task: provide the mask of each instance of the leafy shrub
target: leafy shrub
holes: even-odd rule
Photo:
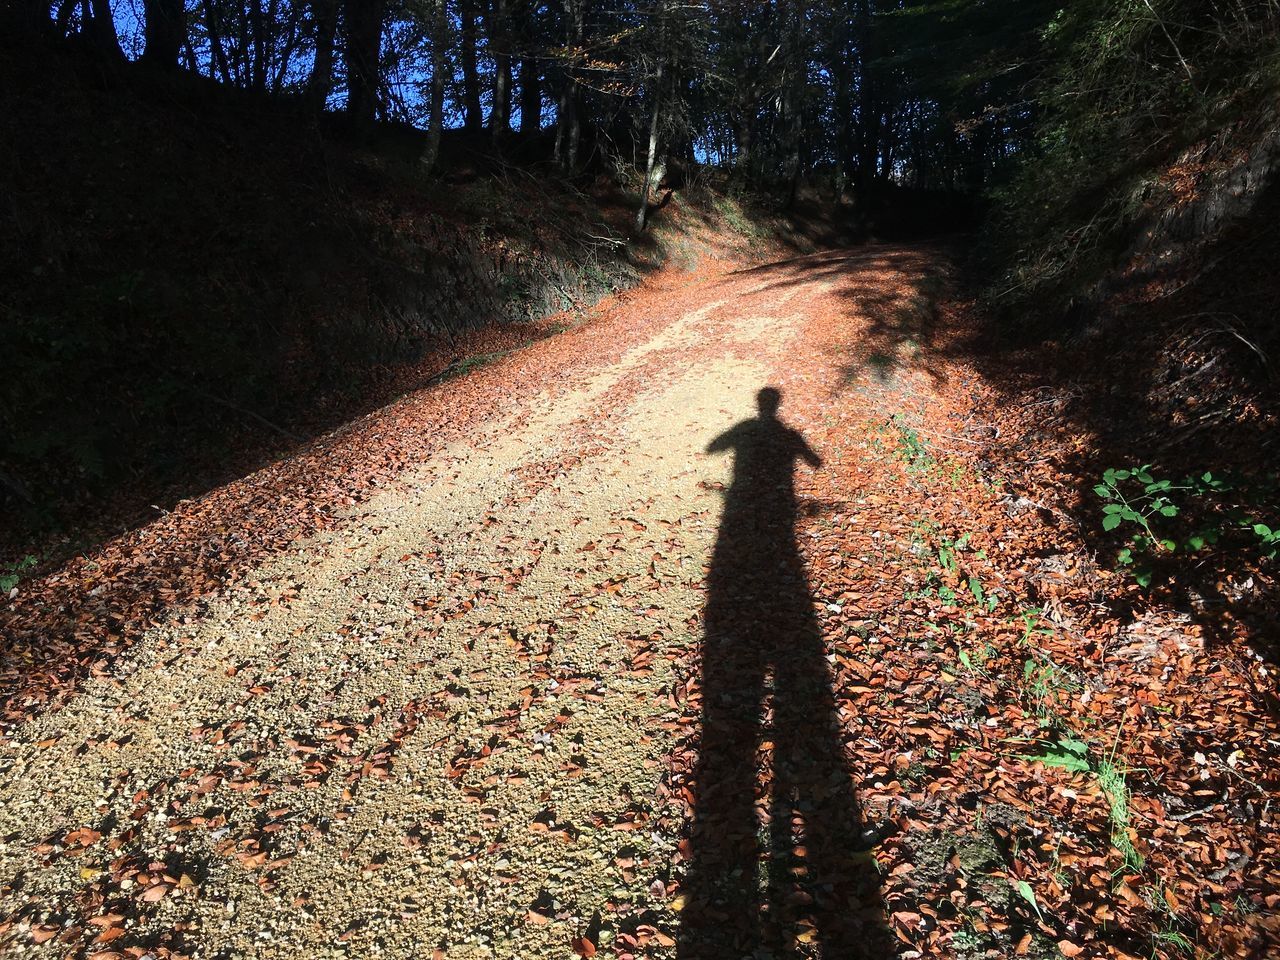
[[[8,595],[15,590],[23,575],[38,565],[37,557],[30,555],[25,555],[21,560],[3,564],[3,573],[0,573],[0,597]]]
[[[1225,501],[1232,487],[1209,472],[1176,481],[1154,478],[1150,464],[1128,469],[1108,469],[1093,490],[1102,500],[1102,530],[1122,532],[1125,544],[1117,553],[1117,563],[1129,568],[1138,584],[1148,588],[1154,580],[1156,558],[1194,555],[1219,543],[1227,534],[1243,534],[1244,541],[1252,540],[1265,557],[1274,557],[1280,550],[1280,531],[1259,520],[1249,511]]]

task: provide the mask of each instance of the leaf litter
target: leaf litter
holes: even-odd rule
[[[974,319],[958,308],[929,316],[918,291],[948,269],[938,250],[877,247],[746,270],[710,263],[698,276],[671,274],[601,307],[593,322],[393,404],[291,458],[189,503],[26,586],[4,611],[4,786],[0,788],[1,936],[30,955],[114,957],[273,956],[709,956],[694,918],[723,908],[690,878],[721,868],[693,829],[706,791],[702,648],[709,562],[731,483],[731,465],[703,453],[711,438],[750,413],[760,386],[782,391],[782,416],[824,459],[822,470],[798,469],[796,538],[821,639],[833,721],[862,822],[835,869],[856,885],[854,922],[884,956],[1262,956],[1276,942],[1275,759],[1274,679],[1243,649],[1210,652],[1193,624],[1153,605],[1134,623],[1116,613],[1126,590],[1054,516],[1052,464],[1040,465],[1035,510],[1003,478],[995,393],[964,361],[920,351],[917,338],[960,336]],[[782,894],[761,899],[759,955],[819,957],[835,934],[821,912],[840,879],[811,871],[827,854],[805,841],[823,825],[778,817],[784,741],[764,735],[749,744],[760,822],[774,837],[763,874]]]

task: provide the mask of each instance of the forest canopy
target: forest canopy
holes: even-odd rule
[[[183,71],[315,111],[340,111],[357,127],[393,120],[426,130],[422,162],[434,165],[445,129],[487,137],[496,148],[513,136],[539,139],[554,161],[569,172],[590,164],[627,163],[653,177],[673,162],[729,168],[739,183],[791,193],[804,177],[820,177],[837,191],[886,183],[978,194],[1010,181],[1020,158],[1036,157],[1033,176],[1062,178],[1050,203],[1070,210],[1073,193],[1105,191],[1130,156],[1183,143],[1219,123],[1225,106],[1275,88],[1276,11],[1267,0],[1204,3],[1186,0],[873,0],[317,0],[11,0],[29,30],[78,40],[108,59],[142,61],[159,70]]]
[[[425,160],[433,163],[443,129],[458,129],[494,139],[546,132],[555,160],[567,169],[610,156],[643,166],[661,166],[667,158],[725,166],[756,185],[782,185],[821,172],[841,186],[882,180],[936,188],[981,189],[1002,165],[1025,148],[1035,115],[1026,97],[1058,5],[1044,0],[813,3],[802,0],[713,0],[709,2],[606,0],[188,0],[66,0],[20,3],[32,29],[77,39],[110,59],[139,60],[161,70],[184,70],[228,86],[289,100],[304,108],[341,110],[356,124],[399,120],[429,131]]]

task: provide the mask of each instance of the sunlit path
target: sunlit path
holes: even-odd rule
[[[841,292],[867,282],[891,284],[924,262],[918,255],[886,251],[806,260],[661,295],[663,315],[635,323],[660,297],[641,298],[608,323],[627,339],[618,355],[568,389],[539,394],[481,424],[480,432],[407,469],[396,483],[330,529],[244,576],[199,613],[176,616],[53,709],[15,732],[3,794],[4,859],[17,882],[5,894],[23,920],[24,939],[52,948],[73,937],[208,954],[315,956],[334,949],[412,957],[439,948],[451,956],[560,956],[576,938],[662,946],[681,936],[680,908],[717,910],[715,890],[681,890],[692,853],[682,844],[699,803],[674,790],[672,756],[687,744],[684,714],[699,662],[717,672],[736,651],[701,648],[704,603],[719,604],[755,618],[749,597],[780,589],[767,565],[752,588],[747,557],[706,576],[732,465],[703,451],[754,406],[760,386],[800,378],[797,423],[816,423],[841,389],[841,365],[805,329],[816,313],[842,307]],[[773,739],[807,739],[837,718],[802,719],[801,697],[831,698],[830,680],[808,665],[775,710]],[[852,803],[853,775],[836,737],[816,770],[795,769],[800,779],[842,777]],[[870,930],[880,922],[873,884],[823,909],[857,908]],[[742,488],[734,517],[771,509]],[[811,600],[799,593],[780,614],[804,619]],[[859,826],[844,857],[868,862]],[[755,779],[749,738],[746,789]],[[813,619],[805,643],[822,644]],[[762,434],[761,457],[778,444]]]

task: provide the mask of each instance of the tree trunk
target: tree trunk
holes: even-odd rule
[[[520,72],[520,107],[521,111],[520,130],[521,134],[530,134],[538,132],[541,126],[541,107],[542,103],[539,64],[534,58],[527,56],[521,59]]]
[[[124,60],[111,11],[109,0],[84,0],[82,11],[82,33],[92,49],[110,60]]]
[[[660,62],[657,68],[653,86],[653,101],[650,120],[644,182],[641,191],[641,198],[636,220],[636,231],[642,231],[646,228],[650,193],[654,186],[653,182],[658,149],[660,116],[664,70],[664,64]]]
[[[312,0],[311,9],[315,25],[316,47],[312,70],[308,80],[306,98],[309,108],[316,112],[323,111],[332,87],[332,76],[337,18],[337,0]]]
[[[580,105],[579,86],[574,70],[582,44],[585,27],[585,0],[564,0],[565,28],[566,45],[571,49],[572,62],[564,64],[561,71],[561,86],[556,118],[557,128],[555,152],[555,158],[563,170],[570,171],[576,169],[580,139]]]
[[[13,29],[28,37],[49,36],[53,34],[53,25],[61,21],[68,4],[66,0],[55,5],[39,0],[12,0],[6,7],[0,9],[0,26],[11,25]]]
[[[478,132],[483,126],[481,94],[477,63],[477,18],[474,0],[459,0],[459,14],[461,29],[461,44],[460,57],[463,76],[464,98],[464,129],[470,132]]]
[[[753,161],[753,136],[754,120],[744,115],[740,115],[734,122],[736,147],[733,174],[734,178],[739,180],[750,179],[750,167]]]
[[[285,80],[288,75],[292,59],[298,45],[301,33],[300,26],[300,9],[291,3],[284,18],[286,28],[275,66],[274,72],[270,80],[270,88],[273,95],[279,95],[284,88]],[[271,23],[281,23],[279,6],[280,0],[272,0],[270,11]]]
[[[56,11],[54,22],[55,35],[59,37],[66,37],[69,31],[71,17],[79,5],[79,0],[63,0]],[[43,14],[43,4],[33,4],[32,9],[38,10]]]
[[[571,80],[562,69],[559,81],[559,93],[556,106],[556,132],[553,151],[553,161],[563,169],[564,165],[567,125],[567,113],[569,102]]]
[[[784,209],[789,210],[793,207],[797,197],[803,169],[803,111],[808,83],[809,62],[807,57],[795,55],[806,47],[803,31],[805,19],[803,7],[798,7],[791,21],[791,58],[790,70],[787,77],[783,119],[788,151],[787,164],[788,186]]]
[[[877,95],[875,78],[871,63],[874,57],[874,38],[872,28],[873,0],[861,0],[857,12],[857,27],[860,67],[859,86],[859,137],[858,180],[860,186],[870,186],[876,177],[879,152],[881,110]]]
[[[893,159],[894,144],[892,140],[894,113],[892,109],[884,107],[877,128],[877,147],[880,166],[880,179],[886,183],[890,178],[891,166]]]
[[[803,168],[802,163],[802,126],[800,113],[793,101],[787,105],[790,113],[787,119],[789,146],[789,154],[787,164],[788,182],[788,191],[784,206],[784,210],[790,210],[794,205],[797,196]]]
[[[432,51],[432,72],[429,97],[429,123],[426,146],[422,160],[424,169],[429,172],[438,161],[443,127],[445,80],[448,67],[448,20],[445,0],[431,0],[430,38]]]
[[[184,0],[144,0],[144,33],[145,43],[142,61],[166,70],[176,69],[179,64],[179,57],[186,34],[185,5]]]
[[[250,87],[257,92],[265,92],[267,85],[267,28],[261,0],[253,0],[250,9],[249,27],[251,35]]]
[[[380,51],[386,0],[345,0],[345,14],[347,41],[345,53],[348,93],[347,114],[357,126],[366,127],[372,124],[377,113],[380,78]]]
[[[216,4],[210,0],[205,0],[204,4],[205,14],[205,23],[211,50],[211,68],[216,67],[223,83],[230,85],[232,80],[230,67],[222,41],[221,25],[217,15]]]
[[[843,194],[845,186],[854,174],[855,158],[853,131],[853,100],[852,96],[853,80],[850,27],[847,13],[841,10],[829,68],[834,87],[833,104],[835,131],[836,163],[836,195],[838,200]]]
[[[581,144],[582,119],[580,99],[578,95],[578,88],[575,80],[574,92],[568,106],[569,110],[568,120],[569,126],[564,161],[566,170],[572,171],[578,169]]]
[[[491,136],[496,144],[501,142],[509,131],[511,103],[512,72],[511,57],[510,0],[493,0],[489,29],[490,46],[495,64],[495,70],[492,93],[493,102],[490,117]]]

